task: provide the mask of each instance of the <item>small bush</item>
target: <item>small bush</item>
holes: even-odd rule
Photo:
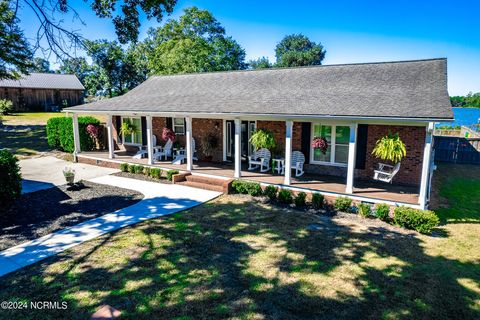
[[[122,163],[120,166],[120,170],[123,172],[128,172],[128,167],[129,167],[128,163]]]
[[[128,172],[131,173],[135,173],[135,165],[129,165],[128,168]]]
[[[141,165],[135,165],[134,169],[134,173],[139,174],[143,174],[144,167]]]
[[[144,167],[143,172],[144,175],[149,176],[150,176],[150,174],[151,168],[149,167]]]
[[[235,192],[243,194],[248,194],[252,196],[259,196],[263,194],[263,192],[259,183],[253,182],[249,182],[241,180],[236,180],[232,182],[232,187]]]
[[[306,194],[305,192],[301,192],[297,194],[294,200],[295,206],[298,207],[304,207],[306,204]]]
[[[318,193],[313,193],[312,196],[312,205],[314,209],[320,209],[323,207],[324,201],[324,197],[322,194]]]
[[[12,101],[5,99],[0,99],[0,114],[5,115],[7,115],[13,111],[13,105]]]
[[[151,168],[149,172],[150,173],[150,177],[157,179],[161,179],[162,171],[161,169],[157,168]]]
[[[286,204],[288,204],[292,203],[293,199],[292,193],[290,190],[286,189],[281,189],[278,194],[278,198],[279,202]]]
[[[340,210],[338,211],[349,212],[351,209],[352,201],[350,198],[344,197],[339,197],[335,199],[334,205],[335,209]]]
[[[47,142],[52,148],[72,153],[74,151],[73,130],[73,121],[71,117],[53,117],[48,120],[46,128],[47,138]],[[78,117],[80,142],[81,150],[86,151],[93,151],[96,147],[95,139],[87,132],[86,128],[90,123],[97,126],[101,124],[98,119],[91,117]]]
[[[418,231],[418,232],[428,234],[432,232],[433,228],[439,224],[439,218],[433,211],[416,209],[404,206],[395,208],[394,213],[394,223],[400,226]]]
[[[180,172],[177,170],[168,170],[166,174],[167,179],[168,181],[172,181],[173,179],[173,175],[177,174]]]
[[[18,160],[13,154],[6,150],[0,150],[0,208],[0,212],[7,209],[13,201],[21,195],[21,178],[20,169],[17,163]]]
[[[277,196],[278,188],[274,186],[270,185],[266,187],[264,191],[264,195],[265,195],[272,201],[276,200]]]
[[[390,206],[386,204],[378,204],[376,205],[375,206],[375,216],[380,219],[384,221],[388,221],[389,219]]]
[[[372,210],[370,205],[364,203],[360,203],[358,206],[358,214],[365,218],[371,216],[372,214]]]

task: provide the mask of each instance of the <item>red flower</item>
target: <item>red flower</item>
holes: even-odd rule
[[[171,129],[164,127],[162,131],[162,138],[166,143],[169,139],[170,140],[173,142],[175,142],[176,138],[176,136],[174,132]]]
[[[326,154],[326,152],[328,148],[328,142],[326,138],[324,137],[314,137],[313,141],[312,142],[312,148],[316,149],[320,149],[323,154]]]
[[[86,126],[86,130],[89,135],[93,138],[96,138],[98,134],[98,128],[97,126],[92,124],[89,124]]]

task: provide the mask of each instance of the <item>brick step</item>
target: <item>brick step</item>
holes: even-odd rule
[[[187,181],[201,183],[206,184],[217,185],[222,186],[225,182],[226,180],[209,177],[202,176],[198,175],[187,175],[189,176],[185,176],[185,177]]]
[[[199,182],[191,181],[187,181],[181,181],[176,184],[192,187],[207,190],[220,192],[224,193],[224,189],[223,185],[215,184],[208,184]]]

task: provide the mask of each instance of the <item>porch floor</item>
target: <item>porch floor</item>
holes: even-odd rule
[[[354,188],[353,195],[355,196],[412,204],[418,204],[419,200],[418,196],[419,188],[417,187],[393,185],[375,181],[369,181],[356,179],[354,182]],[[306,174],[297,178],[292,170],[291,187],[307,189],[344,194],[346,185],[345,178],[334,176],[311,174]],[[205,174],[222,177],[233,178],[234,174],[234,170],[233,163],[216,163],[194,162],[193,169],[193,173]],[[261,173],[257,171],[252,172],[247,170],[247,164],[243,162],[241,174],[242,179],[272,184],[283,184],[284,175],[268,173]],[[138,164],[147,165],[147,159],[133,159],[131,155],[119,152],[115,152],[115,157],[114,161],[126,162],[134,164]],[[186,171],[186,164],[178,165],[172,164],[171,161],[156,161],[153,166],[169,169],[173,169],[181,171]],[[78,157],[84,156],[88,158],[108,161],[108,152],[82,152]]]

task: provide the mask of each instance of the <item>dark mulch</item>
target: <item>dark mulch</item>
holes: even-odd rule
[[[0,219],[0,251],[8,248],[82,222],[134,204],[143,199],[143,194],[135,191],[106,185],[97,184],[90,182],[84,182],[75,187],[61,186],[22,195]]]
[[[160,179],[153,178],[143,174],[137,174],[126,172],[116,172],[118,173],[114,173],[111,175],[122,177],[140,180],[154,182],[168,184],[172,184],[172,182],[166,179],[165,175]]]

